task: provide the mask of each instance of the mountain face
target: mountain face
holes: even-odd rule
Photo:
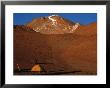
[[[79,24],[80,23],[74,23],[57,15],[50,15],[52,16],[37,18],[38,19],[33,19],[32,21],[26,24],[26,26],[33,29],[34,31],[39,32],[43,34],[61,34],[68,33],[72,33],[78,28]]]

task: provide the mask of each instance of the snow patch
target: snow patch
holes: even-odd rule
[[[59,16],[57,15],[52,15],[48,17],[52,22],[52,25],[55,25],[56,24],[56,20],[51,17],[55,16]]]
[[[71,31],[72,32],[76,30],[78,28],[80,24],[78,23],[76,23],[73,27]]]

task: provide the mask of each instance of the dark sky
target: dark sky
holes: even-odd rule
[[[62,17],[72,21],[75,22],[79,22],[81,24],[85,25],[93,22],[97,22],[97,14],[95,13],[54,13],[56,14],[52,13],[14,13],[13,17],[14,19],[14,25],[23,25],[27,23],[27,22],[31,22],[32,20],[32,19],[36,18],[43,17],[51,15],[58,15]]]

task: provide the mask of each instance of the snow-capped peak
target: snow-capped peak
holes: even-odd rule
[[[36,32],[38,32],[46,34],[46,33],[49,34],[61,34],[68,33],[72,33],[76,30],[78,30],[76,29],[80,26],[79,25],[77,22],[76,24],[70,21],[69,20],[57,15],[52,15],[48,16],[42,17],[32,21],[33,22],[31,22],[26,25],[30,27]]]
[[[51,18],[54,16],[59,16],[57,15],[50,15],[52,16],[48,16],[49,20],[53,21],[52,22],[52,25],[55,25],[56,23],[56,19]]]

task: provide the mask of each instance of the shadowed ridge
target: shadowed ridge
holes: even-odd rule
[[[14,25],[14,31],[24,31],[35,32],[32,28],[24,25]]]

